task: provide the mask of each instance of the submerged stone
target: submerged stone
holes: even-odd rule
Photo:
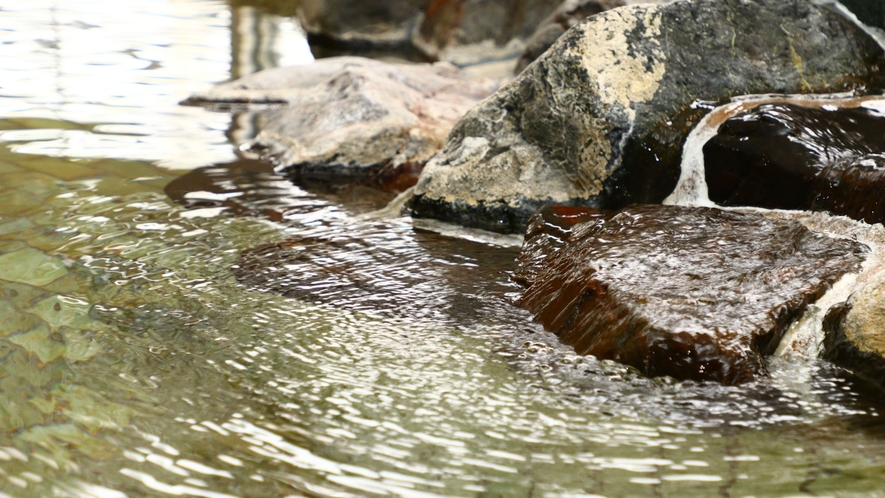
[[[44,286],[67,274],[67,270],[60,259],[49,255],[37,249],[28,247],[16,251],[0,255],[0,279],[15,282],[36,286]]]
[[[677,184],[683,141],[705,111],[691,107],[697,99],[724,102],[736,95],[764,93],[807,93],[879,88],[885,60],[882,47],[862,29],[834,9],[805,0],[759,0],[751,2],[695,1],[652,5],[634,5],[601,12],[569,30],[544,55],[496,93],[470,110],[453,129],[442,151],[429,162],[418,183],[410,205],[414,216],[440,219],[500,231],[519,231],[538,207],[548,204],[574,204],[617,209],[634,202],[660,203]]]
[[[450,64],[393,64],[356,57],[337,57],[318,61],[310,65],[270,69],[221,85],[207,92],[189,97],[183,104],[216,106],[220,105],[269,104],[283,106],[270,113],[252,145],[253,149],[278,165],[278,169],[298,181],[362,181],[404,189],[414,184],[426,161],[439,150],[452,126],[468,109],[496,89],[493,82],[469,77]]]
[[[710,199],[718,204],[732,206],[740,205],[773,208],[825,211],[872,223],[885,221],[885,116],[878,107],[868,108],[863,105],[875,105],[875,100],[858,107],[840,108],[825,105],[821,109],[789,104],[766,104],[731,118],[719,127],[717,135],[704,145],[705,172]]]
[[[527,287],[518,304],[532,312],[541,323],[580,354],[588,354],[634,366],[647,375],[740,384],[768,374],[762,358],[774,352],[787,328],[843,274],[857,270],[869,249],[860,243],[815,234],[797,222],[705,208],[635,205],[618,212],[548,212],[532,217],[515,279]]]

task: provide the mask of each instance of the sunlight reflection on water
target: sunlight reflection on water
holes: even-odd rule
[[[180,100],[212,84],[278,64],[304,64],[314,60],[295,21],[260,12],[251,7],[239,7],[234,17],[224,1],[183,2],[148,0],[138,2],[37,0],[33,1],[0,1],[3,22],[0,29],[4,40],[0,72],[0,116],[42,118],[68,124],[30,132],[31,136],[3,134],[0,141],[14,142],[14,152],[67,157],[104,157],[153,161],[169,169],[186,169],[234,158],[232,149],[221,133],[229,128],[231,117],[177,105]]]

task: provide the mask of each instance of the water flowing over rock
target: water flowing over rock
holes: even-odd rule
[[[660,203],[674,188],[678,177],[682,143],[705,110],[691,107],[697,99],[722,102],[735,95],[761,93],[793,93],[826,92],[879,87],[885,60],[882,48],[859,27],[830,7],[815,5],[806,0],[762,0],[751,2],[700,1],[628,6],[596,14],[561,37],[551,49],[510,83],[469,111],[452,131],[443,150],[427,165],[410,204],[414,216],[442,219],[499,231],[520,231],[531,214],[544,204],[575,204],[615,209],[636,202]]]
[[[190,97],[183,103],[196,105],[243,104],[277,104],[285,106],[271,114],[252,145],[264,159],[270,159],[295,180],[348,181],[365,181],[401,191],[413,184],[426,161],[440,149],[449,130],[470,107],[493,91],[496,85],[491,81],[469,78],[452,65],[443,63],[429,65],[392,64],[356,57],[341,57],[320,60],[311,65],[269,69],[219,86],[207,92]]]
[[[531,311],[542,324],[581,354],[588,354],[634,366],[647,375],[737,384],[768,374],[762,357],[774,352],[788,326],[840,276],[858,269],[868,248],[856,242],[832,238],[810,231],[797,222],[707,208],[635,205],[618,212],[601,212],[578,208],[547,208],[532,219],[520,259],[521,267],[513,278],[528,288],[518,304]]]
[[[846,303],[831,309],[824,321],[825,336],[823,346],[822,357],[848,369],[860,377],[880,387],[885,386],[885,274],[874,279],[852,295]]]
[[[299,18],[308,35],[310,45],[321,50],[345,50],[393,54],[423,61],[446,60],[462,66],[517,57],[537,25],[558,6],[560,0],[525,1],[521,0],[398,0],[394,2],[371,0],[303,0],[299,8]]]
[[[881,110],[882,101],[869,101],[857,107],[839,108],[832,106],[813,108],[789,104],[767,104],[729,119],[719,127],[717,135],[704,145],[707,183],[710,199],[718,204],[730,206],[740,205],[773,208],[826,211],[871,223],[885,221],[885,116]]]

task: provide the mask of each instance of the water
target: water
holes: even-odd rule
[[[736,388],[645,379],[624,366],[575,356],[511,304],[519,289],[508,279],[515,266],[512,241],[475,236],[477,243],[414,229],[409,220],[379,211],[392,197],[368,190],[310,191],[292,185],[269,168],[240,156],[237,147],[252,135],[259,116],[234,116],[175,105],[190,93],[270,64],[308,62],[310,57],[292,21],[238,2],[183,0],[61,2],[0,0],[0,83],[0,497],[65,496],[703,496],[878,495],[885,480],[885,442],[876,406],[859,396],[839,371],[821,362],[778,358],[779,379]],[[255,248],[285,247],[280,258]]]

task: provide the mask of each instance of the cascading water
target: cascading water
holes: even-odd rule
[[[832,111],[842,108],[863,108],[875,111],[885,108],[885,101],[880,97],[856,97],[849,94],[830,94],[826,95],[762,95],[738,97],[732,102],[712,109],[690,133],[684,146],[681,167],[681,174],[674,192],[662,202],[667,205],[716,207],[725,210],[757,213],[767,217],[796,220],[811,230],[833,237],[855,240],[869,246],[870,252],[860,272],[845,275],[792,325],[785,335],[775,355],[782,358],[813,359],[819,355],[824,335],[822,322],[827,313],[833,306],[843,303],[855,292],[885,272],[885,230],[881,224],[870,224],[822,212],[796,211],[750,207],[720,206],[709,199],[703,147],[716,135],[721,125],[731,118],[766,104],[792,104]],[[777,367],[771,370],[776,382],[789,382],[795,387],[802,382],[795,374],[809,371],[807,364],[803,366],[801,361],[793,364],[789,375],[780,375]],[[775,359],[772,366],[782,365],[783,361]],[[695,103],[696,108],[707,104]]]

